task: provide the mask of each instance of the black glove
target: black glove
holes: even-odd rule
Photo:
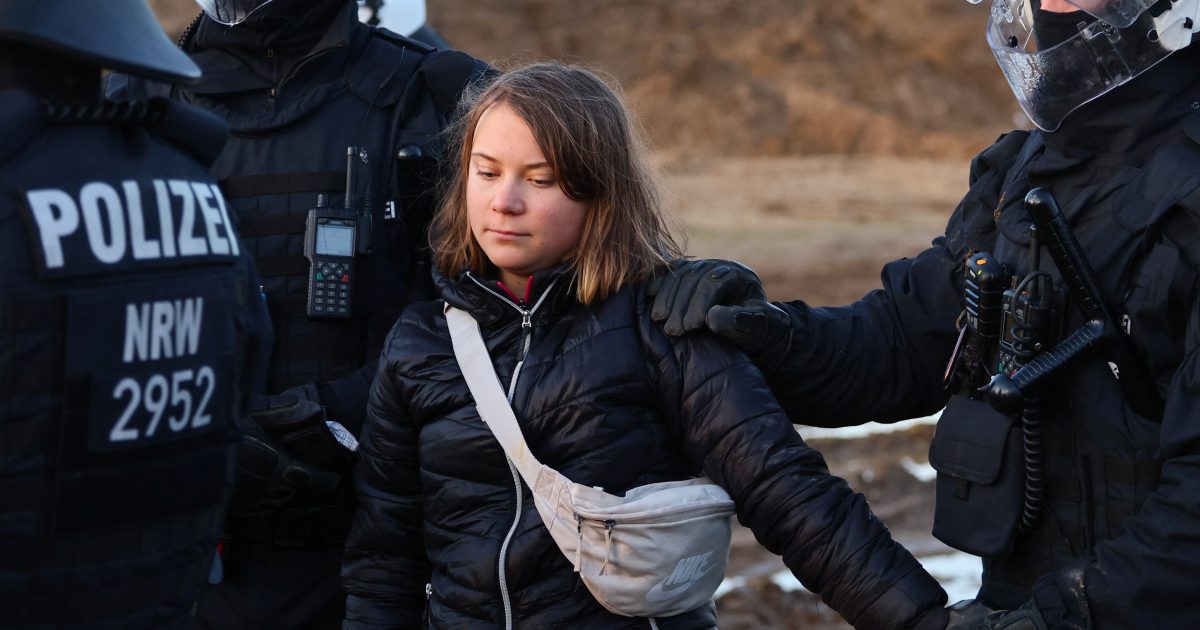
[[[327,418],[324,409],[317,399],[308,397],[315,394],[315,389],[291,388],[278,395],[259,397],[252,401],[248,410],[249,417],[283,445],[292,457],[307,464],[346,474],[353,470],[354,454],[338,442],[325,422]]]
[[[247,417],[239,421],[243,433],[238,452],[237,480],[230,511],[241,517],[275,513],[287,505],[332,494],[352,469],[354,461],[352,453],[338,443],[325,423],[325,412],[319,403],[300,397],[304,392],[289,390],[282,395],[258,397],[251,401]]]
[[[233,514],[242,517],[276,513],[289,503],[301,492],[329,493],[336,489],[342,478],[338,473],[312,466],[293,458],[279,442],[254,421],[244,417],[238,422],[243,432],[238,449],[237,477],[230,509]]]
[[[668,335],[677,336],[703,328],[710,309],[718,305],[740,305],[752,300],[765,300],[765,294],[760,280],[753,270],[741,263],[714,259],[710,260],[678,260],[673,263],[670,270],[657,275],[647,288],[647,294],[656,297],[652,309],[652,320],[663,323],[664,330]]]
[[[769,369],[780,364],[790,352],[792,340],[791,317],[779,307],[760,299],[756,299],[737,306],[714,306],[707,313],[706,324],[710,330],[732,341],[748,356],[761,366]]]

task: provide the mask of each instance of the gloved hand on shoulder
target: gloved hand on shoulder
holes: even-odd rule
[[[655,278],[646,291],[655,298],[651,315],[654,321],[662,322],[667,335],[677,336],[706,327],[733,342],[756,362],[775,365],[786,356],[791,346],[791,319],[787,313],[767,301],[760,279],[751,268],[735,261],[713,260],[677,260],[670,270]]]
[[[706,316],[711,308],[718,305],[739,306],[751,300],[766,300],[760,279],[751,268],[737,262],[714,259],[689,260],[681,259],[672,263],[671,269],[656,276],[647,288],[647,294],[656,297],[652,309],[652,320],[663,323],[663,328],[668,335],[679,336],[705,327]]]

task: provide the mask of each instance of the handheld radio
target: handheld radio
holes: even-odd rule
[[[994,260],[987,252],[976,252],[964,260],[963,277],[963,308],[958,340],[951,355],[943,377],[944,385],[948,388],[954,383],[962,383],[974,396],[974,390],[986,383],[990,375],[987,363],[1000,331],[1001,301],[1006,272],[1005,265]]]
[[[353,287],[356,274],[354,263],[359,237],[358,213],[353,209],[354,147],[349,147],[348,152],[346,198],[345,209],[331,208],[325,195],[318,195],[317,206],[308,212],[305,234],[305,257],[310,261],[306,313],[310,317],[346,318],[352,315]]]

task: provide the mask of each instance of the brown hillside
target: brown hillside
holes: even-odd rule
[[[430,0],[429,21],[459,47],[489,61],[553,57],[583,60],[611,72],[622,82],[660,150],[687,153],[758,155],[837,153],[966,157],[1012,125],[1016,107],[982,38],[985,10],[958,0],[919,0],[903,3],[883,3],[872,0],[756,0],[752,3],[733,0],[618,0],[579,2],[544,0],[501,0],[485,3],[456,0]]]
[[[428,0],[429,22],[458,47],[486,60],[499,63],[554,57],[585,62],[613,74],[623,85],[658,149],[669,156],[852,154],[960,158],[969,156],[1013,124],[1017,109],[982,39],[985,10],[958,0],[915,0],[905,3],[882,3],[875,0],[754,0],[592,0],[572,3],[555,0],[497,0],[485,4],[468,0]],[[176,35],[197,12],[192,0],[152,0],[169,32]]]

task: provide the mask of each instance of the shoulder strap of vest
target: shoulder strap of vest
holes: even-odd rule
[[[399,100],[412,82],[422,63],[434,51],[422,44],[380,29],[368,28],[366,39],[358,56],[350,62],[347,80],[352,92],[375,107],[389,108]],[[352,40],[361,41],[362,34],[358,32]]]
[[[436,50],[436,48],[414,39],[399,34],[386,28],[377,26],[369,26],[373,36],[382,38],[391,41],[396,44],[414,49],[424,53],[430,53]]]

